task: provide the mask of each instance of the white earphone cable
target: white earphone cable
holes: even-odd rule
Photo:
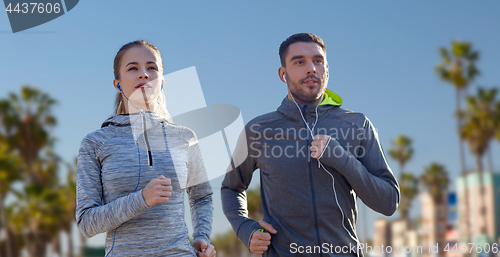
[[[359,244],[360,244],[355,231],[353,231],[353,232],[355,236],[353,236],[345,226],[344,222],[344,218],[345,216],[343,211],[338,201],[338,200],[335,188],[335,180],[333,176],[323,165],[320,161],[319,158],[322,157],[322,156],[324,152],[324,148],[321,154],[321,155],[321,156],[317,159],[318,163],[323,169],[325,171],[331,176],[332,180],[332,186],[335,197],[335,199],[336,203],[340,210],[342,215],[342,225],[344,229],[349,235],[356,243],[357,255],[359,257]],[[316,126],[318,119],[318,115],[317,111],[318,107],[323,100],[324,98],[324,93],[320,101],[317,105],[315,109],[316,116],[315,121],[311,129],[305,119],[299,106],[295,100],[290,90],[288,90],[293,101],[297,107],[301,116],[302,119],[309,131],[311,135],[312,139],[314,139],[314,136],[313,131],[315,126]],[[327,146],[331,139],[331,137],[328,142],[325,146],[326,147]]]

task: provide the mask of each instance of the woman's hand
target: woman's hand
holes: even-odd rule
[[[171,183],[171,179],[167,178],[162,175],[150,181],[143,190],[142,193],[144,199],[149,207],[153,206],[159,203],[167,203],[171,194],[172,190]]]
[[[196,241],[193,246],[196,252],[197,257],[214,257],[216,256],[216,252],[213,245],[209,244],[204,240],[202,239],[200,239]]]

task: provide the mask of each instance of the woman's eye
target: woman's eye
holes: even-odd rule
[[[156,67],[150,67],[147,69],[157,70]]]
[[[136,67],[132,67],[127,70],[129,71],[134,70],[138,70],[137,69]]]

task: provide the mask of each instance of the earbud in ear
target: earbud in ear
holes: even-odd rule
[[[283,75],[283,79],[285,83],[287,82],[285,76],[286,75]]]
[[[120,84],[117,84],[117,89],[118,87],[119,91],[123,92],[121,88]]]

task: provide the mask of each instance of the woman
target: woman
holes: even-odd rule
[[[208,181],[195,134],[192,130],[172,123],[165,106],[165,98],[163,94],[163,68],[161,55],[156,47],[146,41],[134,41],[123,46],[118,52],[114,61],[114,85],[117,91],[116,115],[104,121],[100,129],[88,134],[82,141],[78,155],[76,216],[78,227],[84,236],[90,237],[107,231],[106,244],[106,256],[215,256],[215,251],[209,240],[212,220],[212,191]],[[193,236],[194,248],[190,243],[184,219],[184,209],[183,205],[184,189],[188,193],[194,232]]]

